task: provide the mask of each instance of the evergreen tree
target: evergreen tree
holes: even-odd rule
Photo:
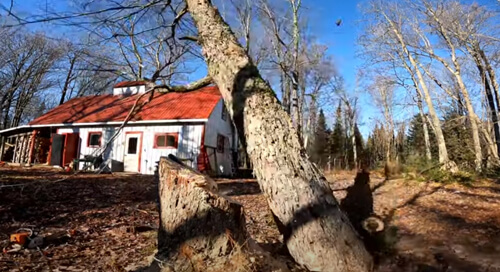
[[[376,124],[373,131],[369,138],[368,146],[369,144],[369,158],[370,156],[369,163],[370,167],[377,167],[384,163],[386,159],[387,141],[388,134],[383,126]]]
[[[474,162],[475,158],[474,150],[471,146],[472,138],[470,124],[465,116],[461,115],[459,111],[447,113],[444,119],[443,133],[446,140],[446,144],[449,153],[450,159],[456,162],[460,169],[465,169],[474,170],[475,166]]]
[[[365,151],[365,146],[362,134],[360,132],[357,124],[355,124],[354,131],[354,135],[356,144],[356,148],[358,159],[358,166],[364,167],[364,163]]]
[[[345,141],[345,133],[343,125],[341,105],[339,103],[336,113],[336,118],[334,126],[332,132],[330,136],[330,162],[332,167],[336,168],[340,168],[344,166],[344,155],[346,146]]]
[[[316,163],[319,167],[323,168],[327,165],[328,159],[328,141],[329,135],[323,110],[320,110],[317,121],[316,126],[312,151],[311,157],[312,161]]]
[[[362,167],[365,167],[370,168],[374,167],[376,163],[375,158],[374,141],[372,135],[370,134],[367,139],[366,146],[364,152],[364,154],[362,160]]]
[[[406,139],[406,148],[404,152],[406,158],[410,158],[414,157],[421,158],[425,158],[425,143],[423,127],[423,121],[420,115],[418,114],[412,117],[410,122]],[[429,128],[429,137],[432,157],[434,158],[438,157],[438,153],[436,140],[433,131]]]

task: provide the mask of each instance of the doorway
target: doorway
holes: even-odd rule
[[[141,156],[142,138],[142,132],[128,132],[125,136],[124,164],[124,172],[140,172],[140,160]]]

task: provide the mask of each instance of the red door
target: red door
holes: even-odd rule
[[[79,135],[79,133],[67,133],[69,134],[65,134],[65,139],[63,155],[63,161],[62,166],[65,166],[72,162],[73,160],[77,158],[78,154],[79,140],[80,140]]]

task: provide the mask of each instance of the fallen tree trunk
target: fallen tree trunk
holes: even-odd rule
[[[263,80],[255,66],[228,26],[209,0],[186,0],[189,11],[195,22],[198,32],[198,40],[201,45],[211,78],[218,87],[224,99],[225,104],[235,122],[239,135],[244,135],[244,141],[260,186],[267,198],[270,207],[276,218],[286,244],[295,261],[313,271],[368,271],[372,269],[372,259],[346,217],[340,209],[325,178],[307,158],[300,142],[297,131],[293,127],[290,117],[283,109],[270,86]]]

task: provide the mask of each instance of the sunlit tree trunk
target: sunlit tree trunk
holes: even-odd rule
[[[291,78],[292,92],[292,119],[299,135],[299,139],[302,139],[302,117],[301,119],[302,112],[300,108],[300,104],[301,100],[299,87],[300,88],[299,61],[300,36],[299,21],[299,11],[301,4],[301,0],[289,0],[290,4],[292,8],[293,20],[293,46]]]
[[[496,149],[496,155],[493,153],[492,155],[497,158],[500,151],[500,127],[498,121],[498,112],[495,103],[495,101],[492,90],[492,84],[490,84],[490,79],[487,74],[485,70],[485,66],[479,53],[477,47],[472,48],[467,45],[467,49],[473,58],[477,68],[479,72],[480,78],[484,87],[484,91],[485,91],[489,115],[490,116],[493,127]],[[485,137],[489,137],[489,135],[485,135]]]
[[[289,116],[283,109],[269,85],[263,80],[229,27],[209,0],[186,0],[188,9],[196,24],[200,42],[210,75],[219,88],[240,135],[244,135],[244,141],[260,186],[267,198],[270,207],[277,219],[284,237],[284,241],[295,261],[313,271],[368,271],[372,269],[372,260],[339,206],[323,176],[307,158]]]
[[[427,119],[426,119],[423,107],[421,98],[417,90],[417,103],[419,110],[419,114],[421,119],[424,137],[425,146],[426,158],[428,161],[432,160],[431,150],[430,145],[430,141],[427,123]]]

